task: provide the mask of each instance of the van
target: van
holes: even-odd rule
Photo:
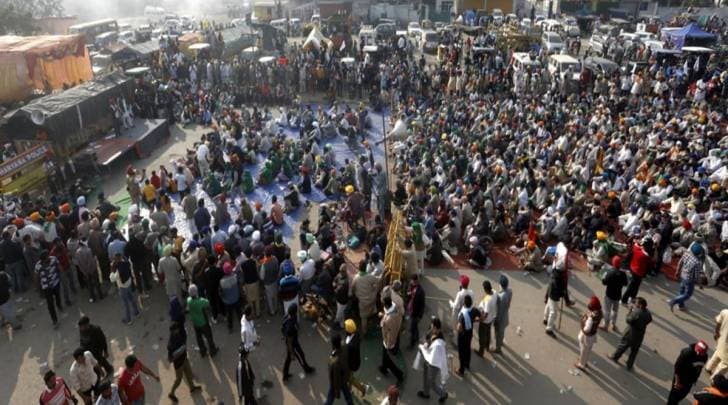
[[[95,44],[98,48],[102,48],[113,43],[118,42],[118,38],[119,34],[115,31],[109,31],[96,36],[95,40]]]
[[[580,61],[569,55],[550,55],[548,61],[548,70],[553,77],[557,75],[564,79],[564,75],[569,72],[570,68],[573,75],[571,79],[579,80],[581,69],[581,65]]]
[[[288,32],[288,27],[286,19],[278,19],[270,21],[270,25],[286,33]]]
[[[359,41],[362,46],[374,45],[376,44],[375,37],[375,33],[374,29],[370,26],[364,26],[359,33]]]
[[[434,53],[437,49],[439,42],[439,34],[432,30],[423,30],[421,34],[420,42],[421,46],[421,51],[424,53]]]
[[[289,21],[289,26],[292,34],[298,35],[301,31],[303,26],[300,18],[290,18]]]
[[[526,52],[514,52],[512,58],[512,65],[514,69],[525,70],[528,68],[535,69],[539,69],[542,67],[539,61],[535,57],[530,54]]]
[[[504,21],[504,15],[502,10],[498,8],[494,9],[491,14],[493,19],[493,22],[497,25],[501,25]]]

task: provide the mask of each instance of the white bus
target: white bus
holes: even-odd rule
[[[68,28],[68,34],[84,34],[86,44],[93,44],[97,36],[103,33],[110,32],[119,32],[117,21],[114,19],[105,19],[87,23],[77,24]]]

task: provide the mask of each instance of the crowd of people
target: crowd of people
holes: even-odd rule
[[[19,330],[10,295],[35,288],[45,299],[54,328],[59,326],[57,311],[74,303],[84,287],[92,304],[117,291],[125,324],[131,325],[139,314],[137,294],[147,298],[160,283],[169,302],[168,360],[174,365],[176,379],[167,398],[176,402],[176,389],[184,378],[192,394],[200,389],[193,378],[186,346],[188,328],[194,330],[201,357],[218,353],[212,325],[221,321],[231,332],[240,326],[241,340],[237,371],[238,395],[247,405],[256,403],[257,334],[254,321],[282,312],[286,352],[282,379],[287,382],[294,359],[306,373],[313,373],[299,338],[299,319],[320,298],[330,310],[332,330],[327,405],[342,397],[352,404],[352,386],[366,396],[368,386],[354,376],[362,364],[358,345],[376,329],[382,331],[380,373],[396,377],[384,403],[395,404],[404,377],[398,361],[401,334],[409,335],[408,347],[416,351],[425,382],[418,396],[429,399],[431,390],[444,402],[449,371],[446,334],[451,333],[458,350],[457,376],[469,371],[473,335],[479,336],[478,355],[502,353],[513,293],[504,274],[496,287],[484,281],[482,298],[478,301],[465,275],[451,304],[451,319],[432,318],[423,341],[418,330],[425,312],[424,267],[461,257],[474,269],[493,268],[490,250],[510,245],[526,271],[550,273],[544,316],[545,333],[556,339],[558,304],[574,305],[567,289],[574,254],[583,254],[606,288],[603,299],[592,297],[580,322],[577,368],[586,369],[599,331],[616,330],[619,304],[630,305],[623,338],[612,358],[616,363],[628,348],[627,369],[631,369],[652,318],[639,286],[659,273],[673,274],[680,282],[679,292],[666,305],[684,310],[696,286],[722,287],[728,283],[728,150],[725,113],[728,85],[725,60],[700,56],[674,62],[647,55],[647,64],[632,71],[625,66],[608,76],[550,74],[546,67],[548,54],[531,55],[539,67],[514,65],[511,49],[476,56],[470,39],[462,33],[452,33],[442,62],[430,63],[391,41],[376,57],[360,49],[292,49],[271,62],[187,58],[173,44],[165,47],[152,79],[140,79],[132,109],[141,117],[153,117],[162,109],[169,120],[206,125],[205,135],[170,169],[127,168],[126,185],[132,203],[127,219],[102,194],[92,209],[83,195],[57,206],[43,200],[8,202],[0,209],[0,252],[5,268],[0,274],[0,306],[4,319]],[[86,404],[145,403],[141,372],[160,379],[134,356],[126,357],[124,373],[113,383],[104,334],[85,317],[78,321],[81,340],[67,381],[48,370],[40,403],[68,403],[74,390]],[[674,404],[688,394],[704,364],[712,374],[713,386],[694,396],[700,405],[727,396],[725,374],[728,363],[728,316],[725,309],[716,319],[717,348],[709,361],[706,341],[693,342],[677,360],[670,399]],[[377,139],[369,131],[368,113],[391,107],[393,129],[383,137],[393,152],[389,174],[374,154]],[[298,236],[283,235],[286,216],[309,210],[317,191],[329,200],[320,204],[316,226],[304,218]],[[403,257],[405,279],[389,281],[383,260],[393,245]],[[387,226],[393,206],[403,214],[406,235],[399,241],[388,241]],[[357,152],[357,159],[341,161],[327,140],[341,137]],[[332,107],[314,109],[298,98],[313,92],[330,92]],[[276,183],[285,184],[285,192],[273,192],[267,202],[245,197]],[[345,251],[366,245],[366,258],[352,266]],[[345,96],[368,99],[357,105],[340,101]],[[276,115],[267,110],[265,104],[286,106]],[[353,54],[354,64],[341,61]]]

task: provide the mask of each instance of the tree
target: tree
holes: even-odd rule
[[[61,16],[64,10],[60,0],[3,0],[0,4],[0,35],[14,34],[17,35],[31,35],[36,29],[33,19],[54,16]]]

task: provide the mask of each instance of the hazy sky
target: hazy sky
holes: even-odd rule
[[[104,18],[121,18],[128,17],[143,16],[144,7],[148,5],[160,6],[168,10],[182,14],[201,16],[226,12],[225,0],[133,0],[62,0],[64,5],[66,14],[79,16],[79,21],[85,21]]]

